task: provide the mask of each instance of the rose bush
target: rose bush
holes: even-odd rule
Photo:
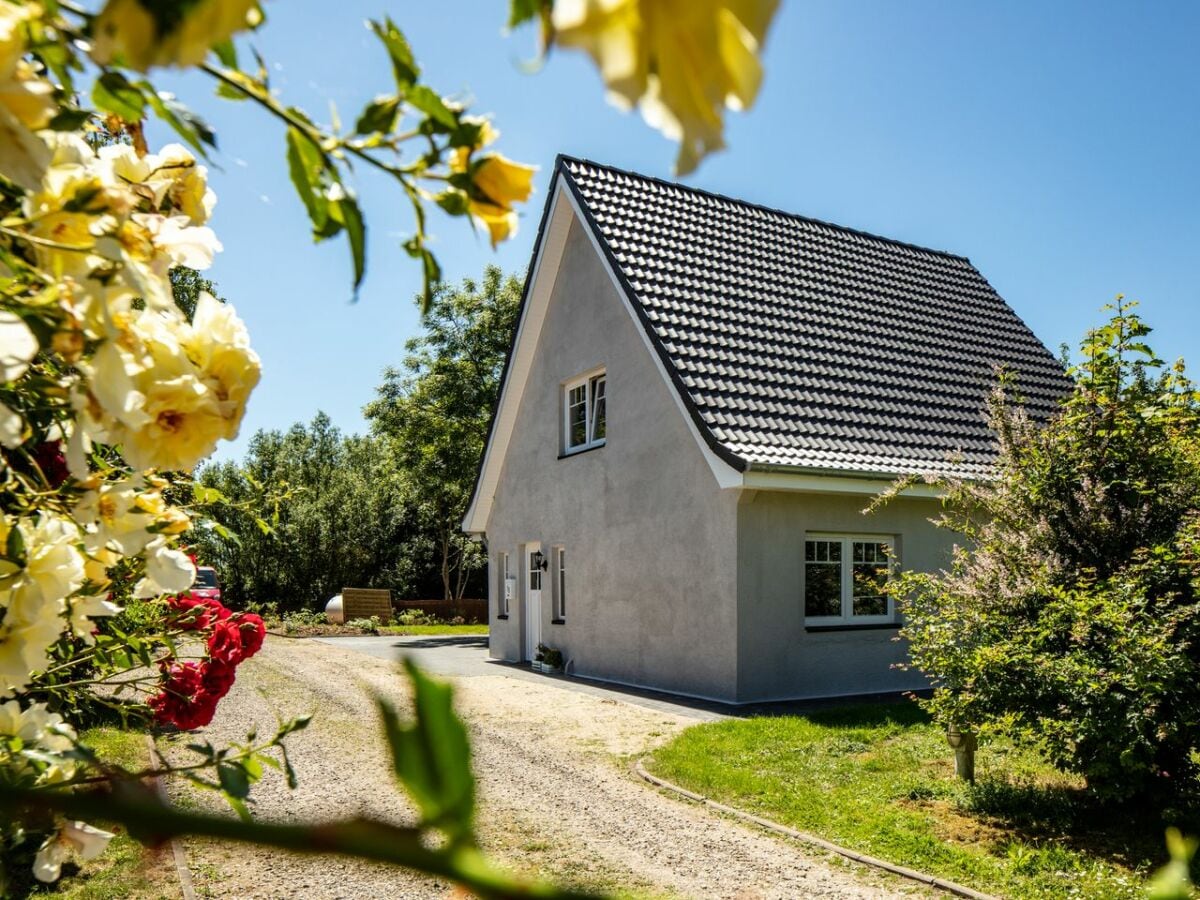
[[[284,722],[270,738],[221,749],[194,742],[195,764],[129,772],[79,743],[80,725],[101,713],[188,729],[205,726],[235,682],[237,667],[261,649],[265,631],[261,619],[188,594],[196,566],[179,541],[218,493],[191,485],[187,474],[222,441],[236,436],[262,368],[236,310],[205,291],[182,309],[172,289],[179,271],[207,269],[222,246],[209,224],[216,200],[201,160],[216,142],[206,123],[146,78],[158,66],[196,67],[215,81],[223,97],[251,101],[284,126],[287,167],[317,241],[345,235],[358,287],[366,267],[365,221],[350,181],[353,163],[391,176],[411,205],[414,229],[402,247],[421,267],[426,308],[441,274],[425,233],[427,212],[435,208],[485,229],[494,245],[516,233],[517,205],[530,198],[534,170],[491,149],[499,133],[485,120],[427,86],[405,36],[391,20],[369,23],[391,63],[395,91],[370,100],[349,128],[319,126],[301,110],[281,104],[262,63],[254,72],[241,69],[235,40],[265,21],[258,0],[104,0],[94,10],[64,1],[0,0],[0,595],[0,894],[9,860],[28,854],[37,880],[54,881],[69,857],[94,858],[112,837],[81,818],[117,820],[148,842],[183,832],[389,859],[451,878],[486,896],[559,895],[491,870],[476,849],[472,832],[473,789],[465,730],[451,712],[448,689],[410,670],[419,715],[411,725],[380,704],[397,772],[421,814],[412,829],[364,821],[323,827],[318,840],[303,824],[269,829],[172,809],[141,785],[147,774],[176,774],[221,791],[243,819],[250,819],[245,797],[266,763],[292,774],[281,740],[307,720]],[[733,4],[705,0],[686,13],[701,45],[721,51],[715,68],[688,66],[652,4],[637,2],[615,26],[598,7],[580,20],[560,20],[562,44],[588,48],[616,90],[612,58],[595,31],[632,41],[637,72],[620,91],[684,142],[681,169],[720,145],[721,108],[752,102],[759,77],[756,55],[776,2]],[[549,0],[514,2],[510,21],[554,20]],[[144,119],[153,115],[183,142],[150,148]]]

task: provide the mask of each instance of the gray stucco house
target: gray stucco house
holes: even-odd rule
[[[982,411],[998,365],[1014,369],[1033,416],[1049,416],[1065,385],[1060,364],[966,259],[576,159],[557,159],[500,396],[464,531],[485,538],[489,559],[490,653],[505,660],[529,660],[540,642],[562,650],[569,673],[729,702],[858,694],[919,687],[920,675],[892,667],[904,658],[894,601],[885,591],[891,565],[932,571],[948,562],[953,538],[929,524],[937,506],[935,490],[917,485],[878,513],[863,514],[873,496],[903,474],[984,475],[995,452]]]

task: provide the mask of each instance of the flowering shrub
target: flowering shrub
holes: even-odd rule
[[[420,821],[409,829],[364,820],[314,831],[305,825],[263,827],[172,809],[141,784],[146,775],[175,773],[222,792],[244,821],[250,818],[245,798],[266,762],[293,776],[281,741],[308,720],[285,722],[266,740],[222,748],[194,742],[197,763],[131,773],[80,745],[76,725],[100,708],[130,721],[194,729],[210,722],[242,663],[261,649],[265,631],[262,619],[189,594],[196,567],[179,541],[218,492],[190,485],[188,473],[222,441],[236,436],[262,368],[236,310],[204,291],[186,314],[173,296],[173,272],[207,269],[222,246],[208,223],[216,202],[202,160],[216,142],[205,122],[146,78],[155,67],[197,67],[216,82],[223,97],[251,101],[285,126],[287,167],[317,241],[345,235],[358,287],[366,270],[365,222],[349,179],[352,164],[372,167],[395,180],[412,207],[414,230],[402,248],[422,267],[427,307],[441,271],[427,245],[426,214],[434,207],[486,230],[493,245],[516,232],[517,206],[531,195],[533,170],[494,152],[495,128],[428,86],[401,30],[390,20],[369,23],[391,63],[395,91],[369,101],[350,127],[320,127],[300,110],[283,105],[267,81],[267,67],[242,71],[235,40],[265,21],[258,0],[104,0],[94,12],[71,1],[0,0],[0,569],[0,894],[7,893],[3,867],[14,847],[36,845],[35,877],[53,882],[70,855],[86,860],[101,852],[111,836],[81,819],[118,820],[145,841],[194,832],[302,850],[340,851],[396,861],[454,879],[485,896],[557,895],[493,871],[480,856],[472,834],[473,788],[465,729],[451,711],[449,690],[409,667],[419,714],[411,724],[380,704],[397,777],[414,799]],[[665,89],[658,108],[686,140],[685,162],[719,145],[721,105],[752,100],[757,84],[756,52],[775,7],[772,1],[748,4],[741,19],[724,3],[703,2],[693,20],[706,45],[723,48],[719,78],[675,68],[662,25],[640,2],[636,61],[646,76],[620,93],[629,98]],[[143,122],[151,114],[177,133],[181,142],[149,148]],[[563,44],[594,47],[586,33],[604,25],[592,18],[563,29]],[[671,93],[694,77],[704,96],[689,114]],[[521,0],[513,5],[513,25],[554,4]],[[700,134],[694,114],[718,115]]]
[[[932,678],[934,694],[924,705],[943,723],[1002,733],[1039,748],[1058,767],[1085,777],[1090,790],[1099,797],[1174,807],[1200,799],[1200,544],[1200,391],[1186,376],[1182,360],[1169,368],[1145,344],[1150,328],[1120,298],[1109,323],[1090,332],[1082,345],[1083,362],[1072,371],[1074,385],[1055,420],[1038,428],[999,392],[992,402],[992,420],[1001,448],[993,481],[948,484],[942,524],[969,538],[944,573],[908,573],[899,583],[913,664]]]

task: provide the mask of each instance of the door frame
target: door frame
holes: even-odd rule
[[[534,541],[524,544],[522,558],[524,569],[524,591],[522,596],[523,642],[522,661],[532,661],[535,655],[537,645],[542,642],[542,600],[544,589],[544,573],[538,570],[538,589],[533,589],[533,570],[531,559],[533,553],[541,551],[541,542]]]

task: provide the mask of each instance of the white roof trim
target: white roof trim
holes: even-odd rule
[[[771,491],[798,491],[814,493],[864,494],[877,495],[892,487],[896,481],[885,476],[867,477],[858,477],[835,474],[815,474],[784,472],[768,472],[752,470],[742,474],[744,488]],[[899,496],[938,499],[944,495],[944,489],[939,486],[921,482],[907,486],[901,491]]]
[[[463,530],[469,534],[485,534],[505,457],[513,433],[520,404],[531,369],[535,351],[563,254],[570,223],[578,215],[563,198],[568,193],[557,173],[551,187],[557,185],[547,213],[548,219],[535,254],[527,295],[515,336],[512,355],[501,391],[495,418],[484,453],[484,457],[473,497],[462,524]]]

